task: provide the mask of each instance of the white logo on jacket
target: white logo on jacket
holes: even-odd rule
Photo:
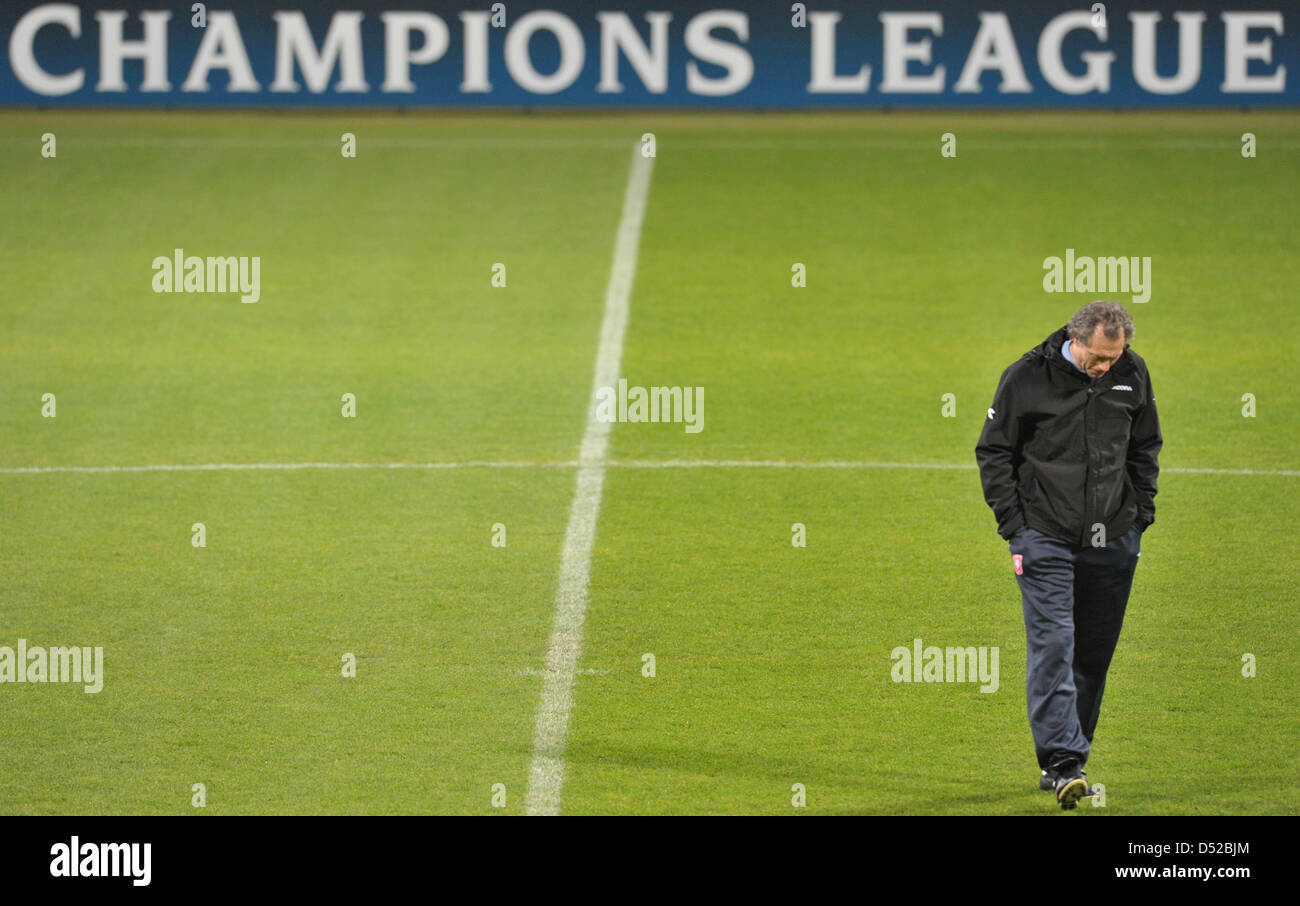
[[[1112,389],[1116,390],[1120,390],[1133,391],[1133,388],[1131,386],[1124,384],[1120,384],[1112,387]]]

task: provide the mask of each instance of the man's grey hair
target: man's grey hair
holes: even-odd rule
[[[1121,330],[1126,344],[1132,341],[1136,331],[1132,317],[1126,309],[1119,303],[1107,301],[1096,301],[1086,305],[1073,315],[1067,324],[1070,337],[1085,343],[1092,339],[1098,326],[1102,327],[1104,336],[1112,340],[1119,339]]]

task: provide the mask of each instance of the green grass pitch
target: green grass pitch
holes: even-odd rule
[[[1297,813],[1299,721],[1300,395],[1294,375],[1300,332],[1300,116],[1294,113],[681,115],[274,114],[3,111],[0,127],[0,644],[104,646],[104,690],[56,684],[0,684],[0,813],[522,813],[557,582],[612,254],[634,144],[653,131],[657,147],[620,370],[631,384],[705,387],[704,431],[691,435],[679,424],[614,424],[567,744],[564,813],[1060,814],[1037,785],[1024,698],[1024,633],[1010,560],[982,498],[972,450],[1000,371],[1098,294],[1045,294],[1041,261],[1058,254],[1151,256],[1152,300],[1132,306],[1166,435],[1155,525],[1148,531],[1088,770],[1107,800],[1076,815]],[[185,253],[261,257],[261,298],[152,292],[152,258]],[[998,646],[1001,685],[892,683],[890,651],[917,638],[938,646]],[[303,463],[471,463],[458,468],[35,472],[27,467]],[[736,466],[737,461],[904,463],[907,467]],[[957,158],[939,155],[941,133],[957,135]],[[340,155],[341,133],[357,135],[357,158]],[[1243,132],[1257,135],[1258,157],[1241,157]],[[356,394],[356,418],[341,416],[342,394]],[[791,286],[792,264],[806,265],[807,287]],[[791,546],[792,524],[806,525],[807,547]],[[45,132],[56,135],[57,157],[40,155]],[[55,394],[56,418],[42,417],[42,395]]]

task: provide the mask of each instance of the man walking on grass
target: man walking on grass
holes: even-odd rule
[[[1083,772],[1098,720],[1106,676],[1118,639],[1145,529],[1154,522],[1161,433],[1146,362],[1128,347],[1136,332],[1130,313],[1119,303],[1100,301],[1084,306],[1064,326],[1003,371],[975,451],[985,498],[1009,547],[1022,598],[1027,645],[1027,699],[1030,723],[1040,770],[1040,789],[1053,791],[1061,808],[1071,809],[1091,791]]]

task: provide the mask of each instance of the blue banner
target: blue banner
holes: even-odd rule
[[[1276,2],[1118,4],[941,0],[873,4],[838,2],[687,3],[681,2],[421,3],[328,0],[320,3],[223,1],[218,4],[110,1],[103,3],[5,3],[0,10],[0,104],[24,106],[354,106],[827,108],[832,107],[1156,107],[1295,106],[1300,99],[1295,7]]]

